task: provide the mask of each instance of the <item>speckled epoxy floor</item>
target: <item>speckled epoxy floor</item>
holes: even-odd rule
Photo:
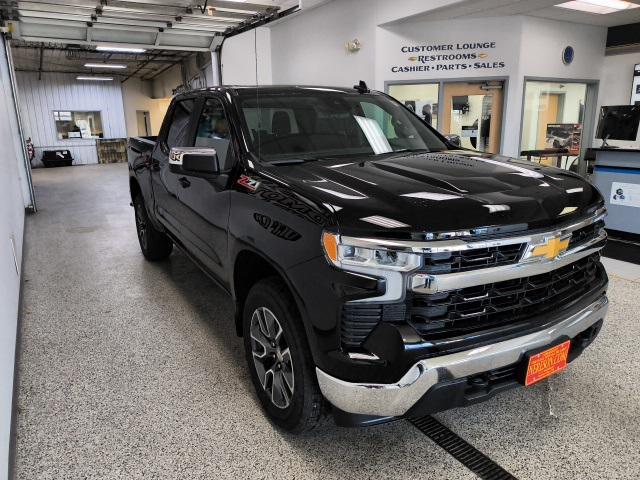
[[[34,176],[40,212],[27,220],[19,379],[15,476],[19,479],[100,478],[118,479],[311,478],[427,478],[466,479],[475,477],[405,421],[366,429],[341,429],[329,424],[309,435],[294,437],[274,429],[260,412],[245,368],[241,341],[235,335],[231,319],[231,302],[180,253],[173,254],[168,262],[156,265],[145,262],[138,248],[128,196],[126,164],[35,170]],[[570,479],[638,478],[640,471],[640,366],[636,355],[640,329],[640,313],[636,305],[640,284],[614,275],[610,285],[611,311],[599,340],[563,374],[530,389],[510,391],[484,404],[440,414],[436,417],[521,479]]]

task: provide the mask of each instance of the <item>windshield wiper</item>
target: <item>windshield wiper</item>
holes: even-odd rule
[[[318,160],[317,158],[313,157],[310,157],[306,158],[292,158],[294,159],[279,160],[267,162],[271,165],[279,166],[288,165],[293,165],[305,163],[310,161],[314,161]]]
[[[419,153],[421,152],[430,153],[436,150],[431,150],[423,148],[419,149],[408,149],[403,149],[395,150],[392,152],[387,152],[390,153]]]

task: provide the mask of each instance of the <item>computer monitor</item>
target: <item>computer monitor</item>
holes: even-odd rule
[[[603,106],[601,108],[596,138],[603,139],[603,147],[607,145],[607,140],[618,140],[635,141],[637,137],[640,120],[640,105],[621,105],[619,106]]]

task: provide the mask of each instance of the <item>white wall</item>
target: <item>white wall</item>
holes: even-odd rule
[[[0,361],[0,480],[8,478],[9,449],[14,375],[15,352],[20,283],[20,273],[16,271],[16,262],[21,269],[24,221],[24,200],[21,191],[21,165],[23,160],[18,139],[17,121],[9,87],[10,83],[8,67],[4,51],[4,39],[0,37],[0,77],[2,88],[0,99],[0,143],[3,147],[3,153],[0,157],[0,286]]]
[[[607,28],[522,16],[464,19],[431,22],[419,21],[396,23],[398,19],[427,8],[437,8],[441,0],[395,2],[354,0],[330,2],[271,26],[271,40],[274,83],[350,86],[362,78],[379,90],[384,90],[386,82],[435,80],[504,78],[508,80],[502,144],[502,154],[517,156],[520,150],[519,139],[525,76],[555,79],[598,80],[602,73]],[[487,56],[467,63],[473,64],[477,61],[490,65],[481,68],[449,69],[403,72],[392,71],[393,66],[415,66],[421,63],[409,60],[414,54],[403,52],[402,46],[474,43],[495,42],[495,48],[474,50]],[[357,37],[363,43],[362,51],[354,54],[347,53],[343,43]],[[576,54],[572,65],[563,65],[561,53],[567,45],[573,46]],[[251,53],[237,53],[238,58],[247,58]],[[244,48],[251,51],[252,45],[247,43]],[[453,61],[440,64],[466,63]]]
[[[599,91],[598,112],[600,106],[617,105],[626,105],[630,104],[633,69],[635,64],[640,64],[640,52],[609,56],[604,58],[603,69]],[[640,140],[640,133],[635,142],[629,142],[610,140],[609,144],[623,147],[633,147],[637,148]],[[597,138],[594,142],[594,146],[598,146],[603,142]]]
[[[607,31],[606,27],[595,26],[531,17],[524,17],[520,55],[520,74],[524,76],[539,76],[543,74],[552,78],[579,79],[599,79],[604,59]],[[570,65],[563,64],[561,55],[564,48],[570,45],[575,49],[575,59]]]
[[[513,17],[507,22],[501,18],[471,19],[452,20],[444,22],[418,22],[377,28],[376,73],[376,88],[383,89],[386,81],[432,80],[499,77],[508,77],[518,68],[520,52],[520,40],[522,24],[522,17]],[[439,55],[459,55],[478,55],[476,59],[466,60],[420,61],[420,56]],[[453,50],[436,51],[423,53],[403,52],[403,47],[451,45]],[[494,47],[458,50],[457,45],[495,43]],[[399,68],[430,68],[423,71],[394,71]],[[475,68],[476,63],[487,67]],[[411,61],[412,57],[417,57],[418,61]],[[493,65],[500,62],[503,66]],[[487,56],[480,58],[480,54]]]
[[[514,91],[521,91],[522,87],[516,80],[521,57],[521,35],[524,19],[520,17],[509,17],[508,21],[502,18],[465,19],[436,22],[415,22],[378,28],[377,33],[376,70],[376,89],[384,90],[386,81],[407,81],[463,79],[484,79],[499,78],[508,80],[506,95],[506,107],[503,113],[504,133],[502,140],[502,153],[516,156],[519,152],[517,136],[508,132],[518,131],[520,122],[521,96],[517,97]],[[422,63],[408,60],[421,53],[402,53],[402,47],[418,45],[443,45],[454,45],[454,50],[429,52],[424,55],[475,53],[479,57],[470,61],[460,60]],[[410,67],[422,65],[437,69],[419,72],[392,72],[393,67]],[[495,43],[493,48],[478,48],[457,51],[457,45]],[[468,65],[465,69],[437,70],[441,68],[458,64]],[[488,65],[487,67],[475,68],[476,64]],[[487,57],[480,58],[481,53]]]
[[[139,135],[137,123],[136,111],[148,111],[150,116],[151,130],[151,135],[157,135],[159,131],[171,98],[151,98],[152,94],[152,84],[148,81],[143,81],[137,78],[131,78],[122,84],[122,91],[127,137],[135,136]]]
[[[583,25],[531,17],[512,17],[499,18],[465,19],[436,22],[416,22],[377,28],[376,72],[376,88],[383,89],[386,81],[400,81],[504,77],[509,80],[503,122],[502,154],[518,157],[520,149],[519,135],[521,124],[525,77],[534,77],[555,79],[597,80],[601,77],[607,28]],[[489,56],[479,61],[493,65],[495,61],[503,62],[505,67],[418,72],[391,72],[393,66],[411,66],[419,63],[408,61],[408,57],[416,54],[403,54],[400,49],[404,46],[418,45],[471,43],[476,42],[496,42],[495,48],[477,50]],[[562,62],[562,50],[569,45],[574,47],[576,54],[571,66]]]
[[[382,25],[393,22],[398,22],[409,19],[413,16],[427,13],[432,14],[434,10],[445,7],[449,7],[457,3],[462,3],[464,0],[396,0],[392,1],[386,0],[376,0],[376,5],[378,24]]]
[[[271,32],[269,28],[261,27],[230,38],[224,42],[222,49],[222,84],[229,85],[269,85],[273,83],[272,70],[272,55]]]
[[[176,64],[151,80],[152,88],[152,98],[168,98],[174,96],[174,90],[183,85],[182,70],[182,64]],[[209,62],[201,68],[197,65],[196,55],[192,55],[183,61],[186,69],[186,79],[190,84],[190,88],[204,88],[208,85],[208,81],[212,78],[211,65]]]
[[[24,157],[25,146],[22,145],[17,118],[15,118],[15,122],[12,120],[10,124],[12,131],[12,143],[11,147],[20,157],[17,166],[21,186],[23,202],[25,208],[33,207],[33,201],[31,194],[28,177],[32,174],[26,171],[26,165]],[[0,61],[0,65],[2,65],[3,73],[6,66],[6,77],[3,75],[2,88],[0,94],[4,96],[9,106],[12,110],[16,110],[16,106],[14,102],[9,74],[8,65],[5,66],[4,51]]]
[[[152,80],[152,98],[162,98],[171,97],[173,94],[173,90],[182,84],[181,68],[179,64],[174,66]]]
[[[607,29],[602,27],[556,21],[534,17],[524,17],[520,57],[520,65],[511,87],[511,95],[516,99],[521,99],[524,94],[524,77],[537,77],[564,80],[599,80],[603,73],[603,69]],[[565,65],[562,61],[561,53],[566,46],[572,46],[575,50],[575,60],[569,65]],[[520,129],[521,107],[512,109],[508,122]],[[516,151],[520,148],[515,137],[504,145],[505,151]],[[586,139],[587,147],[590,140]],[[516,100],[512,105],[516,106]]]
[[[58,110],[100,111],[103,126],[104,138],[126,138],[122,93],[120,81],[104,82],[75,81],[75,75],[43,73],[40,81],[37,74],[29,72],[17,72],[17,78],[21,113],[23,121],[24,137],[31,137],[36,151],[36,158],[33,162],[34,166],[41,165],[40,160],[43,150],[52,149],[69,149],[74,157],[74,164],[87,164],[98,163],[96,141],[90,139],[58,140],[52,111]]]
[[[345,87],[350,87],[364,79],[369,85],[373,85],[375,76],[375,39],[376,10],[369,0],[339,0],[327,3],[274,26],[271,30],[271,37],[273,69],[273,84],[323,85]],[[344,45],[356,38],[362,43],[362,49],[358,52],[349,54]]]

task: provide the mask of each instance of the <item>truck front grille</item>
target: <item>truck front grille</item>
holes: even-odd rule
[[[408,292],[404,302],[392,304],[368,303],[350,303],[343,305],[341,315],[341,340],[343,348],[356,351],[380,322],[409,323],[426,340],[438,340],[476,333],[494,328],[525,321],[529,318],[557,311],[567,304],[580,298],[606,281],[606,274],[597,253],[549,273],[434,294],[417,294]]]
[[[564,305],[580,298],[601,282],[606,274],[599,260],[599,255],[595,254],[549,273],[517,279],[433,294],[414,294],[409,296],[409,323],[427,340],[435,340],[469,334],[523,320],[527,318],[561,309]]]
[[[591,224],[581,228],[573,232],[570,241],[568,248],[569,250],[573,248],[589,241],[597,237],[601,229],[604,228],[604,220],[600,220]]]
[[[423,273],[434,274],[442,274],[459,272],[499,266],[513,264],[518,262],[527,244],[525,243],[517,243],[513,244],[484,248],[447,252],[429,253],[424,255],[424,264]]]

